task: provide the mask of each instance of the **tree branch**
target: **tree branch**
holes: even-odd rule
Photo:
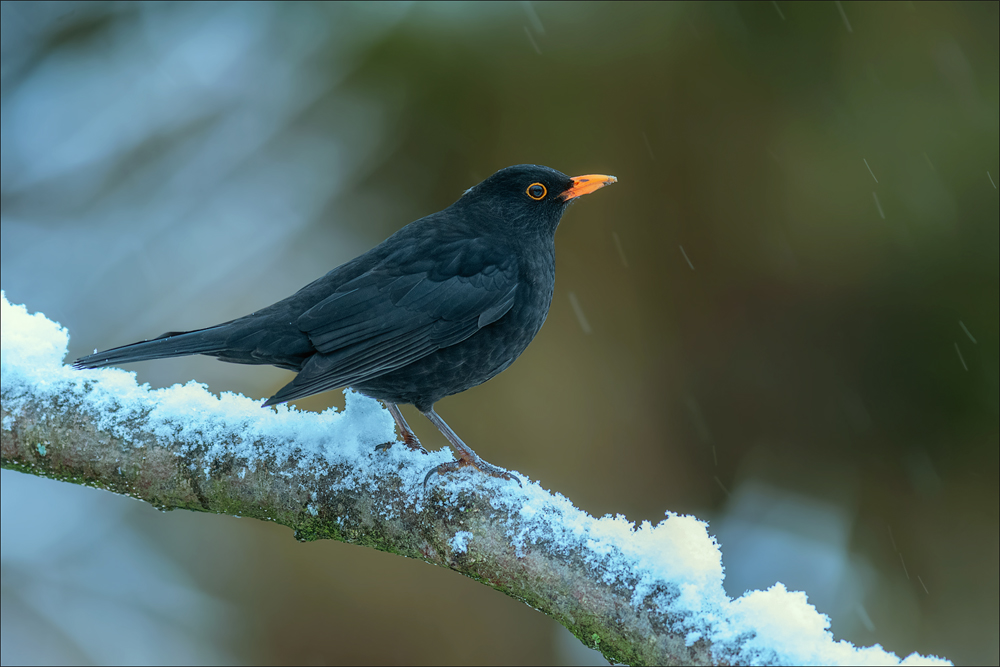
[[[599,650],[611,661],[632,664],[676,664],[854,662],[862,658],[899,661],[880,648],[856,649],[845,642],[833,643],[826,618],[816,613],[801,594],[788,594],[781,585],[731,601],[722,590],[721,556],[703,521],[671,515],[657,526],[629,524],[623,517],[595,519],[531,482],[523,487],[469,470],[422,483],[426,470],[450,457],[448,451],[423,456],[400,445],[379,452],[374,445],[395,439],[392,420],[378,403],[349,391],[345,412],[302,413],[284,408],[264,410],[240,395],[213,396],[196,383],[155,391],[136,386],[133,375],[114,369],[75,371],[62,364],[68,334],[40,315],[32,316],[2,299],[2,467],[104,489],[143,500],[161,509],[185,509],[271,520],[293,528],[297,540],[332,539],[368,546],[452,569],[524,602],[559,621],[588,646]],[[805,614],[812,625],[791,632],[773,625]]]
[[[368,455],[378,473],[359,483],[345,466],[329,466],[317,456],[304,453],[280,462],[272,454],[253,459],[229,453],[213,456],[204,442],[182,437],[165,438],[129,414],[130,439],[122,439],[93,415],[75,392],[38,397],[10,395],[5,385],[2,394],[2,467],[103,489],[146,501],[162,510],[185,509],[271,520],[293,529],[297,540],[328,538],[371,547],[452,569],[525,602],[561,622],[590,647],[601,649],[610,660],[635,664],[710,663],[706,644],[686,648],[683,635],[665,631],[675,620],[630,606],[631,592],[596,580],[579,555],[559,552],[552,544],[531,544],[518,549],[509,537],[520,532],[518,517],[505,507],[495,507],[500,486],[476,473],[463,474],[459,484],[428,484],[427,490],[398,474],[400,463],[426,471],[430,466],[427,457],[372,450]],[[261,440],[249,443],[252,448],[266,453],[268,444]],[[20,408],[14,414],[5,407],[16,400]]]

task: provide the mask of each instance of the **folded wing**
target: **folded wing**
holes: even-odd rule
[[[517,262],[509,256],[503,260],[486,264],[457,261],[452,275],[442,275],[440,267],[403,274],[391,274],[381,265],[349,281],[300,316],[295,323],[307,335],[318,352],[307,361],[296,378],[267,401],[266,406],[361,382],[398,369],[441,349],[459,343],[505,315],[513,305],[517,289]],[[479,270],[471,274],[461,270],[463,264],[474,264]]]

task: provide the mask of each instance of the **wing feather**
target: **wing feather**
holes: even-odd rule
[[[357,383],[398,369],[443,348],[459,343],[505,315],[512,308],[517,292],[517,259],[508,254],[502,261],[487,262],[464,256],[454,259],[445,267],[437,266],[423,271],[392,275],[382,264],[343,284],[332,294],[309,309],[296,320],[297,327],[306,334],[318,352],[304,364],[298,376],[270,399],[267,404],[282,402]],[[480,269],[474,272],[461,271],[470,264]]]

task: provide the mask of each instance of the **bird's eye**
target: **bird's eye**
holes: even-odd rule
[[[530,198],[537,201],[543,199],[547,193],[546,187],[542,184],[537,182],[532,184],[527,188],[526,192]]]

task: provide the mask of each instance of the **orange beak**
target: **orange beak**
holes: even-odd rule
[[[614,176],[598,174],[587,175],[572,177],[573,185],[559,196],[564,200],[562,201],[568,201],[593,192],[605,186],[617,182],[617,178]]]

